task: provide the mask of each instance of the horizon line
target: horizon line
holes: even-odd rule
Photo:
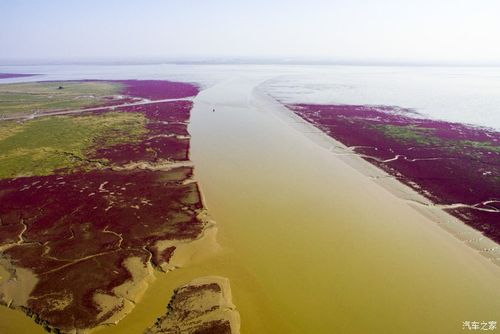
[[[130,57],[113,57],[83,57],[79,58],[75,57],[59,58],[28,58],[18,59],[10,58],[0,59],[0,66],[30,66],[53,65],[158,65],[162,64],[183,65],[321,65],[354,66],[413,66],[432,67],[436,66],[445,67],[500,67],[500,61],[477,61],[425,60],[420,61],[416,60],[350,59],[338,59],[314,57],[206,57],[162,57],[158,56]]]

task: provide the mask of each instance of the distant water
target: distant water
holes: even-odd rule
[[[319,70],[301,75],[284,77],[269,83],[268,88],[274,96],[288,102],[358,104],[390,105],[414,109],[426,117],[490,127],[500,129],[500,68],[473,68],[369,67],[331,67],[323,71]]]
[[[40,73],[44,76],[1,80],[1,82],[19,82],[23,81],[94,78],[99,79],[120,79],[137,78],[166,79],[197,82],[207,87],[225,80],[240,76],[248,76],[261,78],[264,86],[272,95],[285,102],[390,105],[413,109],[426,117],[489,127],[500,130],[500,68],[416,67],[331,66],[277,65],[183,65],[160,64],[156,65],[77,65],[23,66],[0,66],[0,72],[21,73]]]

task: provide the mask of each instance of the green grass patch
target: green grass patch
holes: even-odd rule
[[[414,125],[399,126],[393,125],[375,125],[374,127],[378,130],[382,132],[387,136],[399,141],[408,142],[414,143],[422,145],[437,145],[442,141],[437,137],[433,136],[433,130],[426,128],[421,128]]]
[[[399,126],[393,125],[375,125],[374,127],[385,135],[402,142],[418,144],[428,146],[438,146],[453,152],[461,152],[462,154],[477,158],[481,157],[481,152],[491,152],[500,153],[500,146],[495,144],[493,142],[464,140],[452,140],[436,137],[438,136],[433,135],[434,130],[427,128],[421,128],[414,125]]]
[[[459,149],[465,147],[470,147],[476,149],[484,150],[484,151],[500,153],[500,147],[499,145],[495,145],[489,142],[476,141],[466,140],[460,140],[456,145]]]
[[[31,114],[38,111],[45,112],[53,110],[70,109],[75,109],[99,105],[102,101],[103,97],[119,94],[122,89],[122,85],[117,83],[105,82],[63,82],[43,82],[11,84],[0,85],[0,116],[14,116]]]
[[[48,175],[59,169],[70,169],[90,167],[90,164],[86,157],[86,153],[96,145],[100,147],[108,147],[122,143],[139,142],[147,131],[145,127],[146,119],[141,113],[123,113],[113,112],[101,115],[83,116],[62,116],[41,118],[22,123],[6,122],[0,124],[0,178],[10,178],[18,176]]]

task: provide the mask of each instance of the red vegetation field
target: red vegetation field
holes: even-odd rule
[[[183,161],[188,160],[189,145],[189,141],[187,129],[187,123],[189,119],[192,106],[192,102],[188,101],[175,101],[173,102],[167,102],[137,106],[125,107],[117,110],[125,112],[136,112],[143,113],[148,120],[147,129],[148,131],[147,136],[142,142],[135,144],[128,144],[118,145],[111,148],[100,149],[97,142],[95,153],[91,158],[105,158],[115,163],[124,164],[135,161],[141,161],[156,162],[159,160],[172,160]]]
[[[0,181],[2,192],[0,210],[3,214],[0,232],[2,244],[14,243],[21,238],[22,242],[8,249],[4,253],[15,265],[32,270],[39,277],[39,281],[29,300],[28,307],[42,319],[61,329],[93,327],[103,320],[96,317],[99,313],[92,297],[96,291],[113,295],[113,289],[132,277],[123,265],[123,261],[130,256],[139,256],[145,265],[155,253],[154,243],[159,240],[196,238],[202,230],[202,223],[196,219],[196,210],[202,207],[195,182],[185,185],[180,184],[191,175],[191,168],[181,168],[170,172],[148,171],[129,171],[119,172],[107,170],[65,175],[56,175]],[[63,297],[69,297],[73,302],[62,310],[56,309],[57,300]]]
[[[145,268],[148,263],[157,266],[169,260],[175,248],[171,247],[160,253],[154,245],[160,240],[184,240],[197,238],[205,225],[197,217],[202,207],[200,194],[196,183],[188,181],[192,176],[192,168],[187,166],[168,170],[154,170],[127,168],[117,169],[105,168],[67,174],[64,170],[49,176],[24,177],[0,180],[0,245],[5,249],[0,256],[9,260],[14,266],[29,269],[38,277],[38,281],[28,300],[27,305],[20,305],[26,312],[48,328],[60,331],[91,328],[101,324],[123,308],[123,303],[110,310],[103,310],[95,300],[96,293],[115,296],[115,288],[132,279],[131,273],[125,266],[125,260],[133,257],[138,258]],[[147,118],[147,133],[139,143],[123,144],[101,150],[97,142],[92,150],[96,158],[107,158],[113,167],[121,167],[130,162],[187,161],[189,152],[189,139],[187,129],[192,103],[188,101],[174,101],[119,109],[120,112],[142,112]],[[198,90],[194,85],[169,82],[131,80],[122,82],[126,85],[124,93],[135,97],[153,99],[179,98],[197,94]],[[108,111],[98,111],[97,116]]]
[[[169,99],[173,99],[194,96],[198,94],[198,87],[188,83],[183,83],[160,80],[122,80],[120,81],[114,81],[124,84],[125,88],[123,92],[126,95],[154,100]]]
[[[497,131],[454,123],[419,118],[410,110],[403,110],[398,108],[348,105],[311,105],[299,104],[287,106],[294,112],[332,137],[351,147],[363,157],[416,190],[437,204],[447,205],[458,204],[457,208],[447,208],[448,211],[495,241],[500,243],[500,135]]]

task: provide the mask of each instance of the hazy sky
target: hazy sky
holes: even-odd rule
[[[295,58],[299,57],[350,60],[413,61],[449,61],[471,63],[500,62],[500,0],[251,0],[244,1],[230,0],[45,0],[0,0],[0,59],[52,58],[114,58],[163,57],[167,58],[196,57],[248,57]]]

